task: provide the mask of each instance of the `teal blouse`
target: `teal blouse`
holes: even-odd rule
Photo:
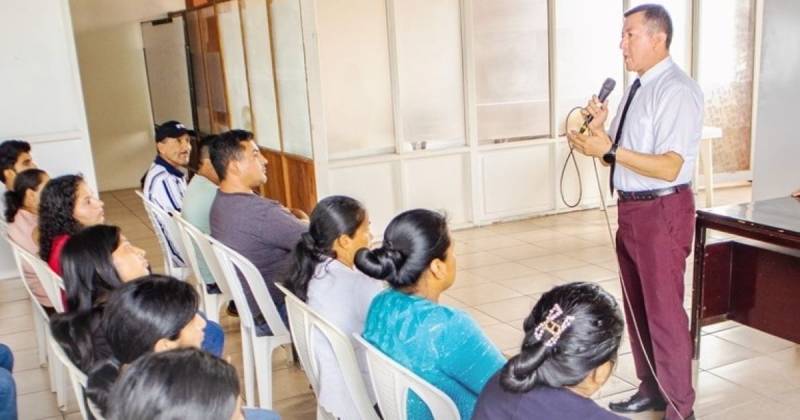
[[[458,310],[437,304],[424,298],[389,289],[376,296],[371,303],[364,327],[363,337],[393,359],[445,393],[454,401],[463,420],[471,419],[476,400],[487,381],[505,364],[506,360],[467,314]],[[411,391],[408,401],[408,419],[432,419],[431,412],[418,396]]]

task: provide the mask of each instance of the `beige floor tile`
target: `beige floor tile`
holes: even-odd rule
[[[598,246],[595,243],[574,237],[564,237],[546,241],[535,242],[532,244],[560,253],[572,252],[580,249]]]
[[[550,272],[583,266],[587,264],[585,262],[569,256],[561,254],[552,255],[537,257],[520,261],[519,263],[542,272]]]
[[[465,308],[469,306],[463,302],[449,295],[446,292],[441,295],[440,294],[439,303],[453,308],[461,309]]]
[[[758,352],[722,339],[712,336],[703,336],[700,348],[701,349],[700,364],[701,369],[707,370],[723,366],[732,363],[760,356]]]
[[[514,297],[522,296],[521,294],[510,289],[490,283],[446,291],[442,295],[452,298],[469,306],[473,306],[491,302],[494,302]]]
[[[593,399],[601,399],[605,397],[636,389],[633,385],[621,379],[614,375],[612,375],[609,379],[597,393],[593,395]]]
[[[41,368],[32,369],[12,372],[16,384],[17,390],[17,394],[21,395],[48,390],[49,392],[50,386],[49,375],[47,369]]]
[[[470,229],[460,230],[452,232],[452,236],[456,239],[460,241],[465,241],[474,240],[492,237],[497,235],[489,230],[482,228],[472,228]]]
[[[553,254],[553,251],[540,247],[525,243],[527,244],[515,246],[514,247],[489,250],[490,253],[510,261],[518,261]]]
[[[19,332],[0,336],[0,343],[6,344],[13,352],[29,349],[36,349],[36,338],[33,330],[29,330],[27,331]]]
[[[511,327],[511,326],[501,323],[485,327],[484,331],[487,336],[495,345],[499,349],[504,350],[512,350],[517,351],[525,335],[520,331]]]
[[[588,265],[580,267],[557,271],[553,271],[552,274],[566,283],[573,282],[600,282],[616,278],[617,274],[611,271],[595,265]]]
[[[573,257],[589,263],[597,264],[611,261],[616,262],[617,257],[613,248],[610,246],[594,246],[589,248],[585,248],[572,251],[568,254]]]
[[[32,349],[22,350],[13,352],[14,358],[14,372],[19,372],[27,370],[35,369],[39,369],[44,366],[40,366],[38,354],[38,350],[35,348]]]
[[[476,306],[477,309],[501,321],[506,322],[522,318],[526,318],[530,313],[535,301],[531,298],[526,296],[522,296]]]
[[[526,275],[522,277],[500,280],[496,281],[495,283],[511,289],[526,295],[540,294],[549,291],[557,283],[559,279],[551,274],[540,272]]]
[[[17,404],[19,420],[30,420],[54,417],[61,419],[60,411],[58,411],[55,394],[47,390],[34,393],[30,393],[22,395],[18,394]]]
[[[739,404],[745,403],[759,398],[758,395],[747,389],[707,372],[699,372],[696,390],[696,399],[694,408],[696,416],[703,417],[724,410],[729,407]]]
[[[464,270],[507,262],[506,259],[491,253],[484,252],[471,253],[473,254],[460,255],[456,257],[457,265],[458,268]]]
[[[519,246],[527,244],[526,242],[507,236],[502,235],[498,236],[494,236],[483,238],[468,240],[465,242],[471,249],[479,251],[486,251]]]
[[[24,315],[32,315],[32,307],[30,301],[23,301],[17,301],[6,303],[0,304],[0,320],[4,320],[10,318],[18,317]]]
[[[18,288],[3,292],[0,296],[0,303],[7,303],[17,301],[26,300],[30,297],[27,291],[24,287],[22,288]]]
[[[511,235],[513,238],[530,243],[539,243],[543,241],[555,240],[564,237],[565,235],[561,233],[554,230],[546,229],[539,229],[531,231],[514,234]]]
[[[309,393],[290,398],[279,400],[274,402],[274,408],[280,415],[282,420],[307,420],[316,418],[316,400],[313,393]]]
[[[800,387],[800,376],[796,369],[788,369],[787,366],[767,356],[761,356],[757,358],[745,360],[710,370],[713,374],[764,396],[768,396],[791,389]]]
[[[494,224],[485,228],[486,229],[496,234],[505,235],[510,235],[540,229],[540,227],[533,223],[532,224],[529,218],[528,220]]]
[[[457,271],[455,281],[451,287],[451,290],[479,285],[488,283],[490,281],[483,277],[475,274],[467,270]]]
[[[716,333],[715,336],[740,345],[757,351],[763,353],[771,353],[795,346],[791,341],[785,340],[746,326],[737,326],[739,327],[729,329]]]
[[[483,327],[500,323],[501,321],[492,317],[489,315],[473,307],[464,308],[464,311],[469,314],[476,323],[481,327]]]
[[[471,273],[490,281],[501,281],[499,280],[521,277],[537,273],[537,271],[519,263],[508,262],[499,264],[478,267],[467,270]]]
[[[10,334],[22,332],[34,329],[33,315],[23,315],[19,316],[7,318],[0,322],[0,336]]]
[[[750,420],[754,419],[785,420],[792,420],[798,418],[798,414],[795,408],[764,398],[760,398],[755,400],[741,404],[736,404],[716,413],[710,414],[702,417],[703,420]]]

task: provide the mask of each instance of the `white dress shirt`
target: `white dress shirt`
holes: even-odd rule
[[[650,69],[639,78],[641,85],[630,104],[625,121],[619,147],[640,153],[657,155],[673,152],[681,156],[684,162],[677,178],[671,182],[641,175],[619,164],[616,165],[614,176],[614,187],[620,191],[631,192],[659,189],[691,182],[694,174],[700,140],[702,135],[704,104],[703,94],[697,83],[693,80],[674,63],[668,56]],[[610,139],[614,141],[624,105],[630,91],[628,87],[608,132]]]
[[[316,273],[309,283],[307,304],[325,319],[340,329],[353,342],[364,383],[372,401],[377,401],[372,394],[364,350],[354,343],[352,333],[362,334],[369,307],[374,297],[386,287],[384,282],[369,277],[354,268],[350,268],[337,260],[329,259],[318,265]],[[321,333],[314,331],[312,337],[317,352],[317,360],[320,376],[319,404],[328,412],[343,420],[356,420],[360,418],[344,382],[343,377],[330,345]]]

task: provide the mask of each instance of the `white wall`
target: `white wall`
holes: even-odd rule
[[[2,0],[0,4],[0,55],[4,63],[0,66],[0,91],[2,95],[0,102],[0,139],[20,138],[32,143],[32,153],[37,164],[53,176],[81,172],[92,187],[96,185],[95,175],[85,114],[68,0],[42,0],[12,1]],[[7,243],[0,240],[0,279],[13,276],[16,269]]]
[[[800,155],[800,142],[797,138],[797,130],[792,115],[797,109],[796,102],[800,95],[800,80],[798,76],[800,68],[800,26],[800,2],[793,0],[772,0],[764,2],[760,76],[758,81],[757,114],[753,158],[753,200],[761,200],[787,195],[800,188],[800,173],[797,162]]]
[[[92,139],[92,150],[97,170],[98,186],[101,191],[138,187],[140,179],[155,155],[155,147],[153,137],[153,123],[142,42],[140,22],[150,19],[165,16],[167,12],[184,9],[186,3],[181,0],[70,0],[72,7],[72,18],[75,24],[75,35],[89,129]]]

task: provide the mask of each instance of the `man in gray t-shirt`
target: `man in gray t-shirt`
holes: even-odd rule
[[[301,234],[309,228],[306,214],[295,215],[279,203],[257,195],[252,191],[266,182],[266,160],[261,154],[250,132],[242,130],[233,130],[221,135],[211,146],[210,154],[212,163],[220,179],[219,189],[211,207],[210,218],[211,235],[252,262],[261,273],[279,312],[285,321],[287,317],[282,293],[274,286],[274,282],[281,280],[291,265],[291,253],[300,239]],[[257,308],[250,290],[243,281],[243,288],[251,308]],[[258,310],[254,310],[255,323],[264,322]],[[269,330],[265,325],[259,329],[259,334],[268,334]]]

